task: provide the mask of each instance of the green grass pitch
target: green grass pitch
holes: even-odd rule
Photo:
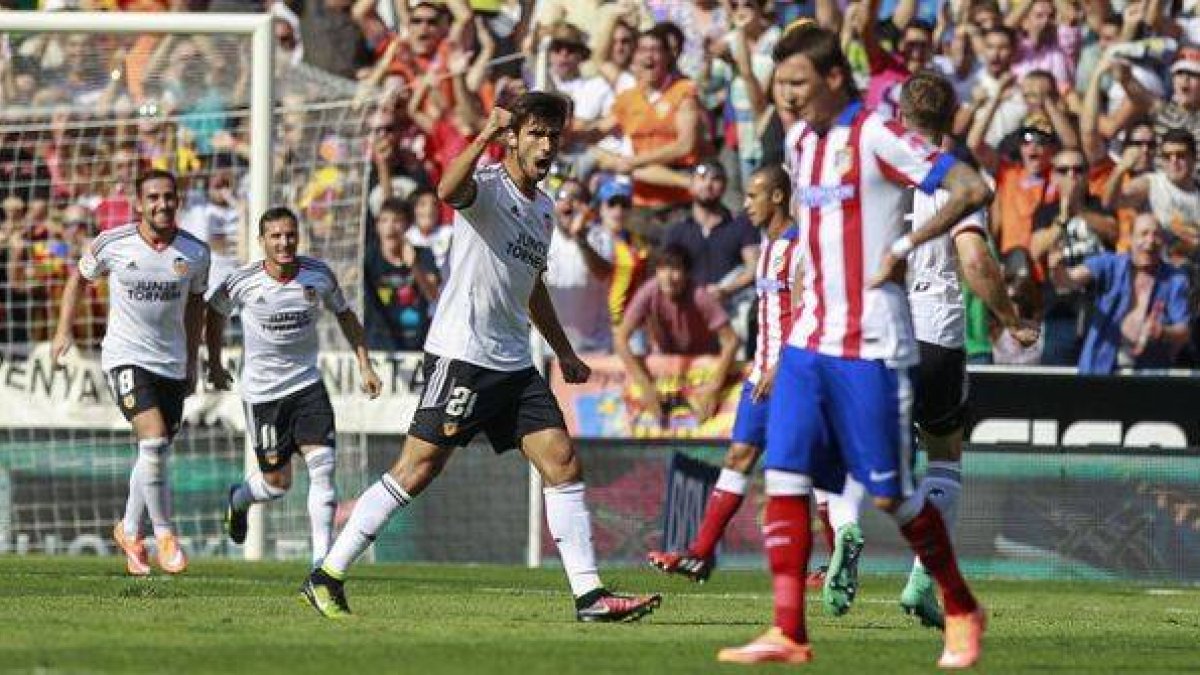
[[[666,596],[660,610],[639,624],[589,625],[575,623],[561,571],[485,566],[359,565],[347,589],[356,618],[341,622],[326,621],[298,601],[297,588],[305,571],[300,564],[199,561],[183,578],[125,578],[118,559],[0,556],[0,672],[55,673],[465,673],[472,675],[499,673],[735,673],[745,668],[715,664],[715,650],[753,638],[770,621],[769,581],[764,573],[718,572],[707,585],[697,586],[647,570],[611,570],[606,576],[611,586],[626,591],[659,590]],[[976,588],[992,613],[981,672],[1200,672],[1200,589],[1151,587],[1107,582],[1038,582],[980,581]],[[899,578],[868,577],[851,614],[837,620],[825,617],[810,593],[810,632],[817,660],[804,670],[815,673],[930,673],[940,650],[940,633],[920,627],[896,608]]]

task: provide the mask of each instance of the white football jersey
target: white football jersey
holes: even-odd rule
[[[535,283],[545,270],[549,243],[556,222],[553,201],[539,189],[532,199],[523,194],[511,179],[501,163],[477,169],[474,176],[478,189],[473,204],[455,213],[449,278],[441,295],[424,350],[437,356],[464,361],[493,370],[512,371],[532,367],[528,305]]]
[[[909,258],[907,286],[916,340],[953,349],[961,348],[965,341],[965,314],[955,239],[963,233],[974,231],[987,238],[987,230],[982,212],[975,212],[965,217],[947,233],[916,248]],[[936,212],[944,206],[949,197],[947,190],[938,189],[932,196],[914,189],[912,211],[904,217],[911,223],[911,230],[923,227]]]
[[[263,261],[258,261],[238,269],[219,285],[209,300],[210,308],[227,316],[240,306],[244,338],[243,366],[241,377],[242,397],[251,404],[274,401],[319,381],[321,377],[318,367],[319,336],[317,330],[318,309],[321,304],[337,315],[349,308],[334,274],[324,262],[300,255],[297,277],[286,281],[277,280],[266,272]]]
[[[90,282],[109,274],[109,314],[106,332],[102,344],[102,367],[107,371],[119,366],[134,365],[166,378],[181,380],[187,377],[187,344],[184,320],[185,310],[190,295],[202,295],[206,290],[211,257],[207,245],[180,228],[172,241],[159,251],[139,234],[137,223],[132,223],[99,234],[78,262],[80,274]]]

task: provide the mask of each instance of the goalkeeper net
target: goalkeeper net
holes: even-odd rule
[[[99,232],[134,220],[134,181],[139,172],[154,167],[176,173],[181,194],[180,225],[210,244],[214,257],[210,288],[249,257],[252,216],[252,42],[250,34],[115,33],[32,32],[0,34],[0,54],[7,72],[0,112],[0,356],[0,551],[51,553],[113,553],[109,532],[123,510],[134,452],[129,426],[118,413],[99,367],[99,343],[105,331],[107,287],[103,282],[89,286],[76,323],[77,348],[65,369],[50,368],[48,342],[54,330],[64,285],[83,248]],[[301,216],[302,251],[328,261],[356,310],[361,310],[367,119],[374,103],[350,82],[276,58],[269,203],[291,206]],[[188,400],[185,425],[174,446],[171,467],[175,520],[185,545],[196,555],[238,554],[222,535],[221,522],[228,485],[242,479],[245,449],[243,412],[235,394],[202,393]],[[290,496],[268,509],[266,556],[307,557],[306,472],[301,468]],[[356,494],[363,486],[366,453],[358,435],[339,434],[339,486],[343,494]],[[345,349],[334,319],[323,317],[322,343]],[[240,343],[236,320],[226,335],[232,346]],[[325,361],[341,371],[345,359],[331,353]],[[234,346],[227,355],[236,369],[239,352]]]

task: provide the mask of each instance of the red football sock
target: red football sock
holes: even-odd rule
[[[785,635],[802,644],[807,643],[804,612],[805,592],[805,577],[811,549],[811,517],[808,495],[796,496],[769,496],[765,515],[764,542],[773,578],[775,615],[775,626],[781,629]]]
[[[827,547],[829,553],[832,555],[835,545],[833,528],[830,521],[828,503],[817,503],[817,515],[823,526],[822,533],[823,539]]]
[[[926,501],[918,515],[909,523],[901,527],[901,531],[925,567],[937,582],[942,592],[946,615],[961,615],[974,611],[978,605],[959,569],[953,547],[940,514],[934,506]]]
[[[689,549],[692,554],[701,557],[708,558],[712,556],[718,543],[723,536],[726,528],[740,506],[744,499],[744,495],[718,489],[714,489],[710,496],[697,537]]]

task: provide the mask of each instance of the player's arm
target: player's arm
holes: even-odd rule
[[[990,203],[993,193],[976,170],[962,162],[943,157],[940,161],[953,161],[942,176],[938,186],[947,191],[948,195],[941,208],[936,211],[923,226],[897,239],[884,257],[880,270],[872,281],[871,286],[876,288],[896,276],[900,261],[906,258],[912,250],[948,232],[967,215],[984,208]],[[930,193],[929,185],[921,184],[921,188]],[[938,171],[936,167],[926,182]]]
[[[1021,344],[1028,346],[1037,341],[1038,329],[1021,325],[1017,308],[1008,294],[1002,271],[992,254],[982,233],[975,230],[968,230],[955,237],[954,242],[964,278],[971,291],[977,295],[997,318],[1002,326],[1012,334]]]
[[[509,127],[512,117],[510,112],[496,105],[492,110],[481,132],[448,166],[437,188],[437,195],[440,200],[444,201],[457,210],[462,210],[474,203],[478,187],[473,175],[476,164],[491,142]]]
[[[542,277],[539,275],[535,281],[528,307],[531,320],[540,333],[548,342],[558,358],[565,382],[572,384],[586,382],[590,375],[590,368],[577,356],[562,327]]]
[[[190,293],[185,308],[184,318],[187,347],[187,372],[190,393],[195,381],[199,350],[205,325],[206,304],[202,293]]]
[[[227,284],[223,282],[209,299],[205,314],[204,338],[207,357],[207,380],[218,391],[228,390],[232,381],[232,376],[224,366],[223,355],[223,342],[226,319],[233,307]]]
[[[359,319],[352,309],[347,308],[336,314],[339,327],[343,335],[354,351],[357,359],[362,380],[362,390],[372,399],[378,397],[382,389],[382,382],[373,368],[365,338],[365,332]]]
[[[75,268],[70,274],[63,292],[59,317],[53,339],[51,353],[52,364],[57,366],[63,357],[70,349],[74,341],[73,328],[80,298],[84,294],[82,290],[89,281]]]

